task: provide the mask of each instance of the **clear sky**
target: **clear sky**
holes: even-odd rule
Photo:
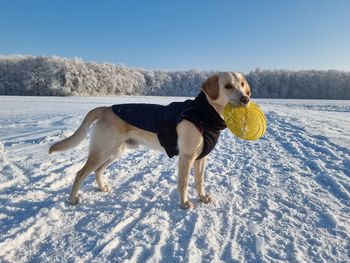
[[[247,72],[258,67],[264,69],[333,69],[350,70],[350,0],[248,0],[244,1],[226,0],[109,0],[30,0],[0,0],[0,55],[20,54],[35,55],[55,55],[65,57],[78,57],[88,61],[106,61],[133,67],[141,67],[149,69],[172,70],[192,69],[207,70],[234,70]]]

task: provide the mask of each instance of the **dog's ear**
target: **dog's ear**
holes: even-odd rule
[[[251,89],[249,84],[244,74],[245,73],[239,72],[240,76],[241,76],[242,80],[240,84],[241,86],[244,90],[246,94],[246,95],[250,96],[251,94]]]
[[[218,75],[213,75],[205,81],[202,85],[202,89],[212,100],[216,100],[219,96],[219,85],[218,81],[219,79]]]

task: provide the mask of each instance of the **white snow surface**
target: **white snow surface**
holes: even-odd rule
[[[255,142],[244,141],[236,138],[227,130],[222,133],[218,144],[210,155],[206,172],[206,190],[216,199],[212,205],[199,203],[195,193],[192,174],[189,189],[190,198],[195,204],[194,210],[184,210],[180,207],[177,191],[177,158],[170,159],[164,154],[142,148],[127,153],[117,161],[110,165],[105,174],[113,190],[109,193],[98,192],[93,174],[82,185],[82,203],[73,207],[67,200],[76,171],[83,165],[87,155],[88,139],[71,151],[48,155],[48,149],[50,145],[74,132],[88,111],[97,106],[134,102],[166,103],[185,98],[137,97],[3,97],[0,101],[0,262],[350,262],[350,101],[276,100],[256,100],[266,113],[268,124],[267,132],[263,138]]]

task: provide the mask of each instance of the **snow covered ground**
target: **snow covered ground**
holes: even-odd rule
[[[165,103],[182,98],[128,97],[0,97],[0,262],[222,262],[350,262],[350,101],[258,100],[267,116],[268,126],[266,135],[258,142],[247,142],[236,138],[225,130],[215,150],[211,153],[206,174],[206,187],[215,199],[215,203],[210,205],[201,204],[196,199],[192,176],[190,184],[190,195],[196,206],[194,210],[186,211],[180,208],[177,195],[176,158],[168,159],[165,155],[143,149],[127,153],[107,169],[106,176],[113,189],[111,193],[98,192],[93,175],[86,180],[82,188],[83,199],[81,204],[73,206],[66,201],[76,172],[83,164],[86,157],[88,139],[73,151],[48,155],[48,148],[52,143],[65,137],[77,128],[86,112],[96,106],[127,102],[142,102]]]

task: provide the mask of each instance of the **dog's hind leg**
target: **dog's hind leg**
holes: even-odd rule
[[[108,166],[108,160],[112,160],[114,155],[119,147],[123,142],[125,140],[125,136],[120,136],[122,135],[116,136],[119,127],[114,124],[115,119],[113,111],[110,115],[107,111],[106,114],[100,118],[97,122],[94,130],[91,137],[89,155],[88,159],[82,169],[77,172],[76,176],[71,192],[70,197],[70,201],[72,204],[76,204],[80,202],[80,199],[77,195],[82,183],[89,174],[101,167],[100,172],[103,172],[104,169],[103,165]]]
[[[106,162],[107,158],[102,158],[102,156],[94,155],[90,155],[85,165],[82,168],[82,169],[77,172],[73,186],[71,191],[69,201],[70,199],[71,204],[76,204],[80,203],[80,198],[77,194],[80,188],[82,183],[89,174]]]
[[[98,185],[98,188],[103,192],[108,192],[112,189],[103,177],[103,174],[108,165],[115,159],[122,155],[122,152],[123,154],[125,147],[123,143],[122,145],[118,146],[116,151],[115,154],[113,154],[112,158],[109,159],[98,168],[95,171],[96,180]]]
[[[110,164],[112,160],[110,159],[109,159],[98,168],[95,171],[95,175],[98,187],[102,192],[107,192],[111,191],[111,188],[109,184],[103,178],[103,174],[108,165]]]

